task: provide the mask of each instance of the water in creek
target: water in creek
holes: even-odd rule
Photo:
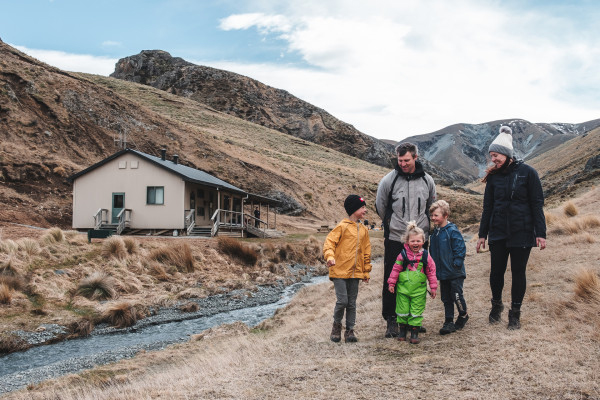
[[[296,292],[303,286],[324,282],[329,278],[326,277],[316,277],[307,282],[294,284],[286,288],[277,302],[220,313],[212,316],[145,327],[132,332],[103,335],[94,335],[83,338],[65,341],[54,344],[35,347],[23,352],[12,353],[0,358],[0,394],[31,384],[51,378],[134,356],[138,351],[161,349],[170,344],[187,341],[189,336],[218,325],[240,321],[250,326],[254,326],[262,321],[271,317],[275,311],[290,302]]]

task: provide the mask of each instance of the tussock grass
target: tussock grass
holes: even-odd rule
[[[4,283],[0,283],[0,304],[10,304],[12,301],[12,296],[13,292],[11,288],[7,285]]]
[[[158,263],[154,262],[149,265],[149,270],[150,274],[160,281],[168,281],[170,278],[163,266]]]
[[[1,253],[10,254],[16,253],[18,250],[18,246],[16,242],[10,239],[8,239],[0,241],[0,251]]]
[[[579,211],[575,204],[571,201],[569,201],[564,205],[563,209],[564,215],[568,217],[573,217],[579,214]]]
[[[11,334],[7,335],[3,333],[0,337],[0,354],[7,354],[19,351],[23,351],[31,347],[27,342],[17,336]]]
[[[51,244],[63,242],[65,239],[65,237],[63,232],[60,228],[56,227],[55,227],[48,229],[41,238],[42,241],[47,244]]]
[[[17,241],[17,243],[18,249],[21,250],[30,255],[35,255],[39,254],[41,249],[39,244],[36,240],[29,238],[23,238]]]
[[[102,246],[102,255],[105,257],[113,257],[118,259],[122,259],[126,258],[128,253],[126,245],[123,239],[119,236],[111,236],[103,241]]]
[[[600,280],[596,272],[590,269],[584,268],[576,272],[575,281],[575,285],[574,292],[577,297],[586,302],[596,302],[600,304]]]
[[[172,246],[159,248],[152,251],[149,256],[149,259],[168,265],[176,267],[178,271],[192,273],[195,268],[195,264],[191,249],[188,243],[178,243]]]
[[[126,302],[116,304],[112,305],[103,313],[102,317],[102,321],[108,323],[112,326],[119,328],[123,328],[133,326],[137,321],[137,311],[130,303]]]
[[[0,275],[7,276],[18,276],[20,275],[18,270],[15,265],[14,258],[10,258],[4,262],[0,264]]]
[[[4,285],[13,290],[18,291],[22,291],[25,287],[25,283],[22,277],[18,276],[16,276],[4,275],[0,274],[0,284]]]
[[[91,275],[80,282],[77,288],[76,294],[81,295],[89,299],[96,300],[112,299],[116,296],[116,292],[115,288],[114,279],[110,276],[104,273],[96,272]]]
[[[122,239],[125,246],[126,250],[128,254],[133,255],[137,254],[139,251],[139,247],[138,242],[134,239],[130,237],[126,237]]]
[[[573,217],[558,216],[550,219],[552,221],[549,225],[549,232],[561,235],[572,235],[592,229],[600,227],[600,217],[593,215],[586,214]]]
[[[218,247],[221,252],[230,256],[242,262],[247,265],[252,266],[256,264],[258,260],[258,255],[256,251],[250,247],[243,244],[239,241],[233,238],[227,237],[218,237]]]
[[[183,312],[195,312],[199,310],[199,306],[197,303],[193,302],[189,301],[191,302],[188,302],[179,306],[179,310]]]

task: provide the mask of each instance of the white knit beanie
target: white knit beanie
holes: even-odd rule
[[[513,155],[512,134],[512,128],[506,126],[500,126],[499,134],[489,147],[488,152],[494,152],[502,154],[507,156],[512,159]]]

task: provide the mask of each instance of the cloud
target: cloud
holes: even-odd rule
[[[107,40],[107,41],[102,42],[102,44],[100,44],[104,47],[121,47],[122,45],[122,43],[120,42]]]
[[[84,72],[88,73],[109,76],[114,70],[115,65],[118,60],[114,58],[94,56],[92,55],[72,54],[60,51],[49,50],[31,49],[21,46],[11,44],[11,46],[35,58],[48,64],[63,70],[77,72]]]
[[[400,139],[406,136],[430,132],[458,122],[479,123],[504,118],[523,118],[535,122],[580,122],[600,117],[600,95],[590,87],[598,87],[600,80],[594,68],[600,61],[599,49],[594,39],[597,28],[581,26],[561,13],[543,9],[517,9],[492,1],[469,1],[452,2],[433,0],[427,2],[375,0],[371,2],[323,1],[279,2],[261,0],[253,4],[258,13],[234,15],[221,21],[221,29],[249,29],[254,27],[264,34],[274,34],[287,42],[285,51],[297,53],[312,69],[304,69],[278,65],[226,64],[227,68],[288,91],[330,112],[368,134],[382,138]]]

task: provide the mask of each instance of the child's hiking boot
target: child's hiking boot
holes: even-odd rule
[[[507,328],[510,330],[514,330],[519,329],[521,328],[520,319],[520,311],[513,310],[509,310],[508,316],[508,320],[509,319]]]
[[[349,343],[347,342],[353,343],[358,341],[358,340],[353,329],[347,329],[347,327],[344,334],[345,342]]]
[[[446,321],[443,325],[443,327],[439,330],[440,335],[444,335],[456,332],[457,329],[453,321]]]
[[[407,339],[407,325],[405,324],[399,324],[399,328],[397,338],[398,341],[406,341]]]
[[[410,344],[419,344],[420,342],[420,338],[419,340],[418,336],[420,329],[420,327],[416,326],[412,327],[411,328],[411,335],[409,341]]]
[[[334,342],[340,342],[341,338],[341,335],[342,325],[343,324],[334,322],[333,325],[330,337],[330,340]]]
[[[459,330],[463,329],[467,322],[469,318],[469,315],[467,314],[463,316],[459,315],[455,323],[454,324],[457,330]]]
[[[398,327],[397,318],[394,316],[387,318],[387,328],[385,333],[385,337],[387,338],[391,338],[399,336],[398,335]]]
[[[492,303],[492,307],[489,316],[489,323],[492,324],[496,324],[500,322],[501,322],[501,314],[504,309],[504,308],[503,304],[501,300],[493,300],[492,298],[491,303]]]
[[[422,333],[426,333],[427,331],[427,330],[424,326],[420,326],[419,328],[419,332]]]

